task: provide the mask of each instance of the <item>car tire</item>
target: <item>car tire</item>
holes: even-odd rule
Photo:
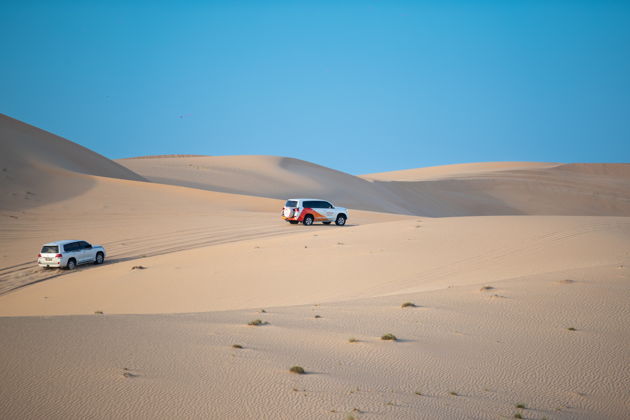
[[[326,225],[330,225],[331,223],[331,221],[323,221],[325,222],[321,222]]]
[[[309,214],[304,217],[303,222],[304,225],[309,226],[313,225],[314,221],[314,217],[313,216]]]
[[[335,221],[335,224],[338,226],[344,226],[346,222],[346,216],[342,214],[341,214],[339,215],[338,215]]]
[[[95,259],[94,264],[99,265],[99,264],[103,264],[104,260],[104,255],[102,252],[98,252],[96,255]]]
[[[292,224],[298,224],[299,222],[295,220],[290,220],[289,223]]]
[[[68,260],[66,267],[69,270],[74,270],[76,267],[77,266],[76,261],[74,258],[72,258]]]

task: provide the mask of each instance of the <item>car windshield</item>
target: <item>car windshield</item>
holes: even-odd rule
[[[297,207],[297,201],[293,200],[289,200],[285,202],[285,207]]]
[[[46,245],[42,247],[41,253],[58,253],[58,249],[59,249],[57,245]]]

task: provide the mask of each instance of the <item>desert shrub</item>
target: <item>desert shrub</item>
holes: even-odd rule
[[[388,333],[386,334],[384,334],[381,338],[381,340],[385,340],[396,341],[397,339],[397,338],[394,334]]]
[[[290,372],[298,374],[305,374],[305,370],[300,366],[292,366],[289,370]]]

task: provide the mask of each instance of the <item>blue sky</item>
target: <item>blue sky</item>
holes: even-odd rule
[[[517,160],[575,162],[630,162],[630,1],[383,1],[108,1],[0,1],[0,112],[60,135],[112,158],[154,154],[264,154],[296,157],[355,174],[465,162]]]

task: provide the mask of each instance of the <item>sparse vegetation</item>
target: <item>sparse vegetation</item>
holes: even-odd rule
[[[517,405],[516,403],[516,408],[522,409],[526,409],[528,407],[524,406],[526,405],[522,403],[518,403]]]
[[[567,328],[568,331],[576,331],[576,328],[572,327]]]
[[[239,344],[234,344],[233,343],[232,348],[239,349],[243,349],[243,346]]]
[[[248,325],[253,326],[260,326],[265,325],[268,323],[265,321],[260,320],[262,319],[256,319],[249,322]]]
[[[495,288],[491,286],[484,286],[482,287],[481,287],[480,291],[485,291],[492,290]]]
[[[359,340],[353,337],[352,337],[348,339],[348,342],[351,343],[355,343],[359,341]]]
[[[419,391],[415,391],[415,394],[419,396],[423,396],[424,395],[420,392]]]
[[[317,314],[317,315],[314,316],[315,319],[323,318],[321,316]]]
[[[416,307],[417,305],[415,303],[411,302],[404,302],[401,306],[401,308],[412,307]]]
[[[522,415],[523,414],[517,413],[515,415],[514,413],[514,418],[521,419],[523,418]]]
[[[394,334],[388,333],[381,336],[381,340],[397,341],[397,337]]]
[[[459,395],[458,393],[454,391],[450,391],[449,394],[450,395],[454,396],[458,396]]]
[[[136,265],[138,266],[134,266],[130,269],[133,270],[143,270],[147,268],[147,267],[140,265]]]
[[[104,312],[100,310],[96,310],[98,311],[94,311],[94,314],[100,314],[100,315],[104,314]]]
[[[261,309],[260,312],[261,313],[265,313],[268,312],[264,309]]]
[[[306,373],[304,369],[300,366],[292,366],[289,370],[290,372],[298,374],[304,374]]]

